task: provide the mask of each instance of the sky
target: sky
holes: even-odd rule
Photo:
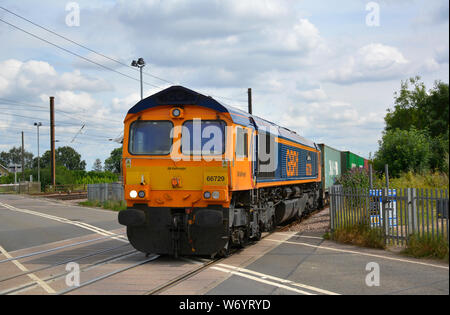
[[[25,136],[25,149],[37,156],[37,130],[33,122],[42,122],[40,129],[40,154],[50,149],[49,126],[49,96],[55,96],[57,147],[70,145],[79,152],[90,170],[98,157],[104,161],[119,144],[113,141],[123,133],[123,120],[127,112],[140,98],[139,71],[128,66],[132,60],[141,57],[146,61],[144,80],[144,98],[172,85],[182,85],[214,98],[223,103],[245,110],[247,106],[247,88],[253,88],[253,114],[288,128],[317,143],[323,143],[340,150],[348,150],[367,158],[375,153],[382,135],[386,110],[394,107],[394,93],[400,89],[401,82],[419,74],[428,88],[432,88],[436,80],[449,83],[449,2],[445,0],[416,1],[406,0],[363,1],[259,0],[81,0],[76,2],[57,0],[0,0],[0,152],[21,145],[21,130]],[[67,38],[70,42],[28,22],[17,15]]]

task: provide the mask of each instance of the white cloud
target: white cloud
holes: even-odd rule
[[[16,96],[22,100],[30,96],[37,95],[43,91],[56,91],[65,90],[80,91],[99,92],[112,90],[112,85],[102,79],[94,79],[87,76],[83,76],[79,70],[58,74],[54,67],[48,63],[43,61],[32,60],[25,62],[13,59],[0,62],[0,97],[12,97]]]
[[[328,99],[328,97],[324,90],[323,90],[322,87],[315,89],[312,90],[300,91],[297,93],[300,98],[307,101],[323,101],[327,99]]]
[[[435,53],[435,60],[440,64],[448,64],[449,62],[449,45],[447,41],[447,45],[436,48]]]
[[[392,93],[399,88],[400,80],[420,73],[429,87],[436,79],[448,81],[448,1],[442,0],[428,2],[381,0],[381,28],[368,28],[365,24],[365,4],[355,0],[347,3],[311,0],[300,1],[282,0],[105,0],[81,1],[81,26],[76,28],[66,27],[64,6],[55,6],[54,0],[42,0],[38,11],[33,0],[4,0],[3,5],[95,50],[128,64],[135,58],[144,57],[147,63],[145,71],[208,95],[225,96],[239,101],[220,100],[245,109],[247,87],[253,87],[254,110],[257,114],[280,125],[294,128],[305,136],[343,149],[373,151],[382,130],[385,111],[392,103]],[[67,110],[102,125],[90,125],[77,139],[78,148],[90,167],[94,159],[107,157],[110,148],[94,150],[89,145],[97,141],[88,135],[115,137],[122,127],[121,122],[129,108],[139,100],[139,83],[63,53],[16,30],[0,26],[0,39],[4,48],[0,52],[0,97],[48,104],[47,95],[56,95],[58,108]],[[58,43],[108,67],[116,69],[138,79],[138,72],[57,39]],[[81,121],[79,126],[60,126],[72,137],[81,126]],[[164,87],[168,84],[144,75],[144,81]],[[143,95],[154,94],[159,89],[147,89]],[[15,23],[13,17],[3,12],[5,19]],[[42,36],[57,41],[54,37],[42,32]],[[48,111],[41,115],[48,119]],[[33,111],[25,115],[33,117]],[[19,123],[29,124],[25,119]]]
[[[349,84],[357,82],[389,80],[395,78],[403,77],[407,71],[409,62],[397,48],[377,43],[378,44],[370,44],[360,48],[353,56],[349,57],[346,63],[339,68],[330,70],[328,74],[328,79],[333,82],[343,84]]]
[[[122,98],[116,98],[118,97],[113,98],[112,103],[112,108],[117,111],[124,111],[128,110],[140,100],[140,96],[139,93],[133,93],[129,95]]]
[[[440,66],[438,62],[433,58],[429,58],[425,60],[421,69],[421,72],[432,72],[436,71],[440,69]]]
[[[297,23],[286,28],[273,28],[272,26],[268,26],[261,31],[261,41],[260,41],[257,49],[254,50],[257,52],[262,52],[288,54],[292,53],[299,54],[299,56],[311,53],[315,49],[319,48],[323,43],[319,30],[307,19],[300,19]]]
[[[99,106],[98,101],[94,99],[91,95],[85,92],[77,93],[70,91],[58,91],[54,96],[58,103],[58,109],[61,110],[82,112],[88,110],[96,110]],[[41,94],[40,99],[44,102],[48,102],[48,100],[50,95],[46,94]]]

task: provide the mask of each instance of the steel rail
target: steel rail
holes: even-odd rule
[[[223,260],[225,258],[221,258],[221,259],[210,261],[203,264],[203,265],[196,269],[185,273],[151,290],[143,294],[145,295],[155,295],[165,291],[170,288],[192,277],[197,274],[206,269],[210,266]]]
[[[79,289],[94,283],[105,279],[120,273],[139,266],[147,263],[151,261],[155,260],[161,256],[153,254],[153,256],[152,257],[139,262],[128,266],[117,270],[106,274],[83,283],[76,287],[71,288],[55,293],[58,295],[63,295],[68,293]]]
[[[86,255],[66,260],[47,266],[46,266],[32,270],[25,272],[17,274],[0,279],[0,283],[20,277],[33,273],[53,268],[62,265],[72,262],[74,262],[87,258],[101,254],[119,249],[131,245],[129,244],[125,244],[120,246],[103,250]]]
[[[220,262],[224,260],[230,256],[240,252],[248,247],[245,247],[233,250],[230,254],[225,257],[203,263],[203,265],[195,269],[196,270],[189,271],[151,290],[147,291],[144,295],[155,295],[165,291],[170,288],[192,277],[211,266]],[[249,242],[255,244],[277,231],[277,229],[272,230],[274,231],[269,232],[265,235],[261,236],[260,240],[253,242]]]
[[[125,253],[123,253],[104,259],[100,260],[82,268],[80,268],[80,272],[91,270],[95,268],[95,267],[99,267],[105,264],[117,261],[140,252],[136,250],[132,250]],[[26,291],[40,285],[35,281],[29,283],[13,288],[0,292],[0,295],[6,295]],[[46,282],[50,282],[56,280],[65,276],[71,272],[69,270],[68,272],[64,272],[53,276],[41,279],[42,281]]]
[[[103,237],[95,239],[79,242],[62,246],[50,249],[37,252],[35,252],[23,255],[11,258],[2,260],[0,260],[0,264],[3,263],[17,260],[21,259],[35,256],[55,251],[68,248],[73,247],[80,245],[87,244],[95,242],[102,240],[110,239],[115,240],[111,238],[118,237],[116,236],[105,236],[107,237]],[[127,233],[120,233],[122,234],[117,234],[118,236],[126,234]]]

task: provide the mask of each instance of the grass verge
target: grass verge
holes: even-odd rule
[[[343,228],[339,228],[331,233],[327,233],[324,238],[333,240],[337,242],[371,248],[382,249],[386,248],[384,239],[382,235],[378,229],[371,228],[369,225],[363,224]]]
[[[126,210],[127,206],[125,202],[123,201],[107,201],[103,202],[95,201],[83,201],[85,202],[80,202],[79,205],[89,207],[95,207],[102,208],[107,210],[118,211]]]
[[[409,241],[406,249],[402,251],[403,254],[409,256],[419,258],[431,258],[449,261],[449,245],[445,239],[441,237],[431,237],[431,235],[412,235]]]

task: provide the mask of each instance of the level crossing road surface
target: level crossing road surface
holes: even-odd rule
[[[449,265],[440,261],[412,259],[392,252],[362,248],[334,243],[323,239],[321,233],[276,232],[265,236],[262,240],[226,258],[212,263],[209,258],[183,257],[176,259],[167,256],[146,258],[142,253],[133,252],[133,248],[128,244],[124,228],[117,224],[117,212],[74,206],[64,202],[14,195],[0,195],[0,294],[54,294],[60,292],[71,294],[145,294],[151,292],[155,294],[212,295],[297,295],[422,294],[449,295]],[[64,266],[56,264],[72,257],[78,257],[82,268],[86,270],[82,280],[90,284],[73,291],[67,288],[63,276],[55,277],[57,273],[65,274]],[[44,269],[56,263],[51,272]],[[22,272],[27,274],[16,278]]]
[[[94,232],[95,227],[106,231],[115,230],[123,228],[118,222],[117,217],[117,212],[74,206],[62,201],[56,201],[39,198],[32,198],[19,195],[4,195],[0,194],[0,245],[7,251],[13,251],[26,248],[73,238],[94,233],[98,234],[103,231]],[[57,219],[67,219],[67,223],[62,220]]]

